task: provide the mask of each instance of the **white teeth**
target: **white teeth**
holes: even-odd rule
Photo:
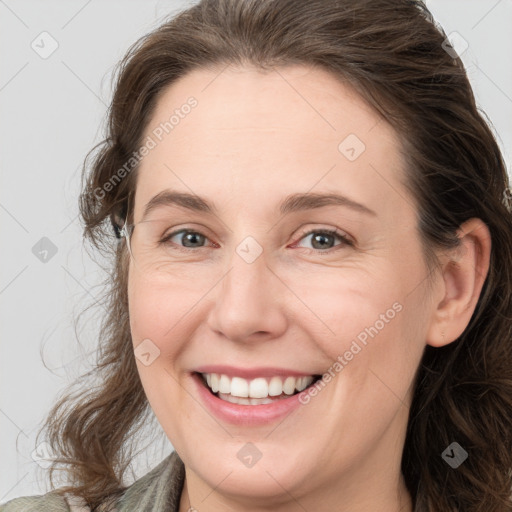
[[[219,387],[219,378],[217,374],[212,373],[211,376],[211,381],[210,386],[212,390],[214,393],[218,391]]]
[[[283,392],[288,395],[292,395],[293,394],[295,390],[296,378],[290,376],[285,379],[283,386]]]
[[[264,398],[252,398],[250,399],[251,403],[251,405],[256,405],[273,403],[275,401],[267,397]]]
[[[307,376],[299,378],[296,384],[296,388],[299,392],[305,389],[306,388],[313,382],[314,378],[309,376]]]
[[[314,376],[306,376],[298,377],[288,376],[284,380],[278,376],[274,376],[269,379],[261,377],[253,379],[249,381],[240,377],[235,377],[231,378],[224,374],[212,374],[202,374],[209,388],[215,393],[219,392],[219,396],[224,399],[233,403],[239,403],[255,405],[261,403],[269,403],[275,401],[268,398],[271,397],[278,397],[282,395],[293,395],[296,391],[300,392],[310,385],[314,381]],[[266,399],[271,401],[269,402],[263,401]]]
[[[281,378],[276,376],[271,378],[268,387],[268,392],[269,396],[277,396],[281,395],[283,392],[282,386],[283,388],[282,380]]]
[[[268,386],[267,382],[265,378],[257,378],[250,381],[249,386],[249,396],[253,398],[264,398],[268,396]]]
[[[230,393],[232,396],[243,397],[249,397],[249,384],[246,379],[241,378],[237,377],[233,377],[231,380],[231,384]]]
[[[219,381],[219,392],[222,393],[230,393],[231,389],[231,383],[229,378],[225,375],[221,375]]]
[[[249,398],[232,396],[231,394],[227,394],[219,393],[219,398],[228,402],[241,405],[256,405],[273,403],[275,401],[267,397],[265,398]]]

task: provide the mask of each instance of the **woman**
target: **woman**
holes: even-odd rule
[[[99,388],[61,400],[47,416],[48,438],[61,464],[66,464],[71,484],[43,496],[14,499],[0,510],[66,510],[79,500],[92,510],[255,511],[511,511],[512,447],[512,217],[507,173],[496,140],[477,109],[462,63],[445,45],[445,36],[422,3],[408,0],[334,1],[203,0],[137,42],[121,63],[106,136],[85,176],[81,207],[87,237],[99,248],[112,247],[113,261],[109,315],[103,327]],[[127,488],[121,480],[131,458],[128,448],[153,411],[175,451],[157,467]]]

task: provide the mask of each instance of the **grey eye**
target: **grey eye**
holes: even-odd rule
[[[205,236],[197,232],[192,231],[182,230],[181,232],[175,233],[170,237],[169,236],[169,241],[172,241],[172,238],[181,237],[181,240],[178,242],[173,242],[186,247],[192,248],[204,246],[206,240]]]

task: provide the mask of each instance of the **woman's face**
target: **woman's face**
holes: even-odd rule
[[[138,175],[134,215],[137,224],[132,241],[133,257],[129,274],[129,305],[133,340],[141,380],[152,408],[172,444],[186,464],[189,490],[193,484],[210,500],[251,498],[251,503],[296,499],[306,504],[310,496],[345,482],[340,489],[348,501],[364,487],[366,495],[385,495],[397,482],[414,376],[422,355],[432,302],[427,291],[427,275],[416,227],[416,209],[402,182],[405,172],[396,133],[353,92],[325,71],[295,65],[266,73],[249,68],[193,71],[164,91],[144,135],[147,148]],[[268,403],[234,404],[227,393],[220,398],[207,389],[200,374],[218,374],[221,388],[231,394],[261,396],[281,392],[281,382],[286,393]],[[312,379],[292,379],[324,374],[325,378],[297,395],[289,395],[294,384],[300,389]],[[172,193],[191,195],[174,201]],[[209,375],[213,387],[217,377]]]

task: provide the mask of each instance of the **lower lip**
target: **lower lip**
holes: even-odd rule
[[[200,397],[210,411],[219,419],[232,424],[249,426],[266,424],[286,416],[302,404],[299,400],[300,392],[287,398],[278,400],[270,404],[246,405],[234,404],[223,400],[214,395],[206,386],[201,375],[192,372],[192,377],[196,384]]]

